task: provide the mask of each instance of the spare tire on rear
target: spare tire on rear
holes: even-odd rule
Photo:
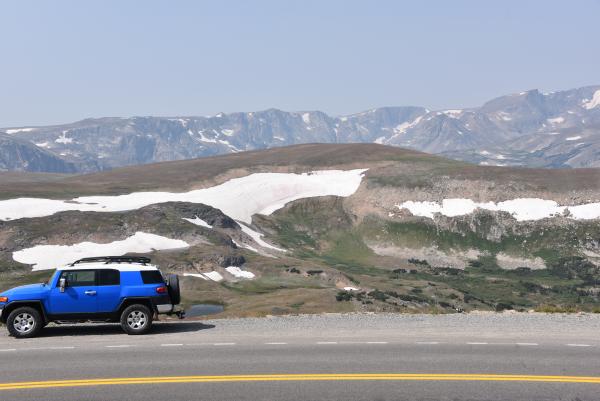
[[[174,274],[169,274],[167,277],[167,285],[169,294],[172,304],[176,305],[180,303],[181,301],[179,281],[178,275]]]

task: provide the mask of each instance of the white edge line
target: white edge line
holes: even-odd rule
[[[183,344],[179,343],[175,343],[177,344],[161,344],[160,346],[164,347],[168,347],[183,346]]]
[[[263,344],[267,345],[287,345],[287,343],[285,342],[268,342]]]
[[[488,343],[486,342],[468,342],[465,344],[472,345],[488,345]]]
[[[213,343],[214,346],[223,346],[232,345],[236,345],[236,343],[232,342],[225,342],[221,343]]]
[[[318,342],[315,344],[322,345],[327,345],[338,344],[338,342]]]
[[[591,345],[587,344],[576,344],[570,343],[572,344],[566,344],[566,346],[575,347],[591,347]]]

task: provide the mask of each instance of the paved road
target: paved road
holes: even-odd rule
[[[0,333],[0,400],[224,400],[567,400],[600,400],[600,316],[494,315],[425,316],[379,315],[338,315],[158,323],[150,336],[134,337],[125,335],[114,325],[48,327],[40,339],[16,340]],[[14,385],[21,382],[37,382],[24,385]]]

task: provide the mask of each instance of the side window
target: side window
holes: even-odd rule
[[[97,278],[97,282],[99,286],[103,286],[120,285],[120,274],[119,270],[109,269],[96,270]]]
[[[66,278],[67,287],[96,286],[96,272],[93,270],[77,270],[73,271],[63,271],[60,278]]]
[[[142,280],[144,284],[160,284],[164,283],[164,281],[160,271],[154,270],[150,270],[152,271],[143,271],[139,272],[141,273]]]

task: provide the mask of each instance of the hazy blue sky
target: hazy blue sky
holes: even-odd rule
[[[600,2],[596,0],[566,1],[422,1],[333,0],[299,1],[225,1],[47,1],[14,0],[0,2],[0,126],[69,122],[88,117],[146,115],[201,115],[235,111],[250,111],[274,107],[286,110],[321,110],[338,115],[386,105],[420,105],[432,108],[476,106],[495,96],[532,88],[557,90],[600,83]]]

